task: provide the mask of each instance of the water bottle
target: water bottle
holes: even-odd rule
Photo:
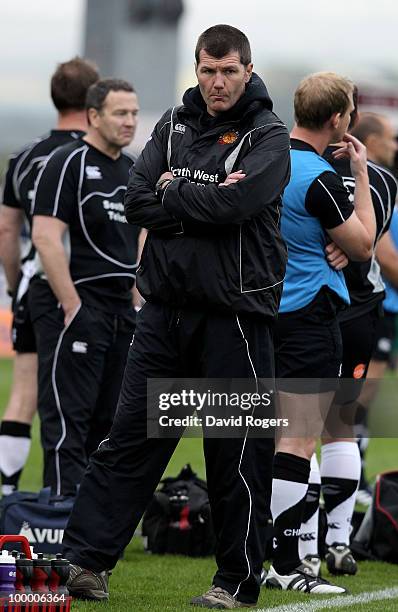
[[[24,553],[21,553],[16,561],[16,591],[22,593],[31,593],[32,589],[30,584],[33,574],[33,563],[32,559],[28,559]]]
[[[37,558],[33,559],[33,573],[30,584],[33,592],[39,592],[44,593],[49,592],[49,588],[48,584],[49,578],[51,574],[51,560],[44,558],[43,553],[38,553]]]
[[[51,560],[51,568],[52,568],[49,585],[50,591],[63,595],[68,596],[69,594],[66,584],[69,577],[70,571],[70,564],[68,560],[63,558],[61,553],[57,553],[56,558]]]
[[[15,559],[7,550],[2,550],[0,554],[0,597],[7,597],[10,595],[15,594],[16,572],[16,568]]]
[[[169,499],[170,505],[170,520],[167,535],[167,550],[169,553],[186,555],[190,553],[192,527],[189,520],[189,513],[190,513],[188,492],[185,486],[171,494]]]

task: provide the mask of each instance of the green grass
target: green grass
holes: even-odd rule
[[[150,555],[144,552],[141,538],[135,537],[127,549],[123,560],[119,562],[113,573],[111,580],[111,599],[108,605],[92,603],[73,602],[73,610],[80,612],[108,611],[113,612],[131,611],[135,612],[148,611],[192,612],[192,608],[187,603],[192,596],[208,589],[215,570],[215,563],[213,558],[197,559],[183,557]],[[381,563],[362,562],[357,577],[345,577],[334,581],[347,587],[351,594],[378,590],[398,585],[398,566]],[[368,475],[372,477],[381,471],[398,468],[398,453],[397,440],[383,439],[374,439],[370,442],[368,454]],[[185,463],[190,462],[193,468],[200,476],[204,477],[204,465],[201,440],[196,438],[181,441],[166,471],[168,475],[175,475]],[[39,439],[39,426],[36,418],[33,429],[33,438],[30,456],[21,481],[21,489],[30,490],[38,490],[41,484],[42,460]],[[302,594],[283,593],[263,590],[258,603],[258,607],[270,610],[277,605],[287,605],[294,602],[309,602],[309,598]],[[398,599],[369,603],[365,606],[353,605],[337,608],[343,612],[357,612],[361,609],[372,612],[392,612],[398,609]],[[7,360],[0,360],[0,414],[2,414],[7,400],[13,365]],[[325,578],[328,573],[324,570]]]

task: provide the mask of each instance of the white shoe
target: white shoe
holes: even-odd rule
[[[347,590],[339,586],[331,584],[327,581],[317,576],[313,576],[309,569],[303,565],[301,565],[287,575],[281,575],[277,573],[275,569],[271,565],[264,585],[268,588],[297,591],[312,594],[342,594],[347,593]]]

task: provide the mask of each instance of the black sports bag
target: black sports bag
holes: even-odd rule
[[[206,482],[198,478],[188,463],[176,477],[169,477],[161,481],[161,488],[155,492],[154,496],[143,517],[142,530],[146,550],[158,554],[178,554],[196,557],[214,554],[215,546],[215,539],[212,522]]]
[[[398,564],[398,471],[389,471],[377,476],[372,502],[367,511],[360,527],[353,540],[351,547],[357,559],[369,559],[380,560]]]

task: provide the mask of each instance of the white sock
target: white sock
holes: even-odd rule
[[[315,452],[311,459],[311,469],[309,479],[309,484],[306,498],[305,515],[301,527],[301,532],[299,540],[299,553],[301,560],[307,555],[318,555],[318,531],[319,509],[319,501],[321,485],[321,479],[317,457]]]
[[[351,530],[351,522],[355,504],[356,493],[360,476],[361,466],[360,453],[356,442],[335,442],[321,446],[321,475],[322,491],[327,515],[328,529],[326,537],[326,544],[339,543],[349,545],[349,538]]]
[[[19,472],[24,467],[30,451],[31,439],[27,438],[17,437],[5,435],[0,435],[0,470],[5,476],[10,476],[16,472]]]

